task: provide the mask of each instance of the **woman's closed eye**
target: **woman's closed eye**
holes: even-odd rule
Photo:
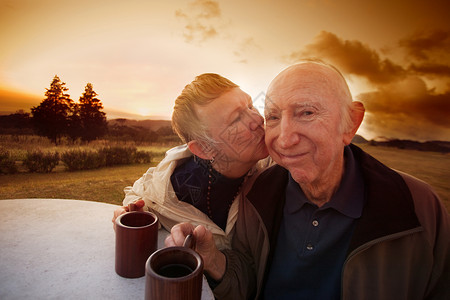
[[[268,121],[275,121],[279,119],[278,115],[272,114],[266,114],[265,116],[265,120]]]

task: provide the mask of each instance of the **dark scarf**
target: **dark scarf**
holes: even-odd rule
[[[228,178],[211,168],[210,162],[196,157],[191,157],[184,163],[176,167],[171,177],[171,182],[177,197],[181,201],[189,203],[207,215],[216,224],[225,231],[229,210],[240,188],[245,176],[234,179]],[[207,199],[208,191],[208,187],[210,187],[209,208]]]

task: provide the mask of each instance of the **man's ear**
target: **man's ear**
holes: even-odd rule
[[[365,112],[365,109],[363,103],[358,101],[353,101],[352,104],[352,108],[350,113],[352,122],[350,127],[344,134],[344,142],[346,145],[350,144],[357,131],[361,124],[363,120]]]
[[[213,151],[212,153],[210,146],[209,148],[204,146],[204,145],[196,140],[193,140],[189,142],[188,141],[187,145],[190,151],[195,155],[201,158],[206,160],[210,160],[214,158]]]

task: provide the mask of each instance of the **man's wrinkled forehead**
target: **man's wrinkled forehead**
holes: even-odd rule
[[[320,101],[324,98],[335,98],[336,93],[339,88],[340,78],[335,74],[334,70],[320,66],[313,65],[298,67],[286,70],[280,73],[271,83],[267,91],[265,102],[265,106],[270,106],[276,104],[281,104],[285,102],[298,101]]]
[[[268,92],[265,99],[265,108],[276,109],[280,107],[295,106],[307,106],[313,103],[320,103],[325,101],[326,99],[333,98],[330,89],[327,88],[330,86],[321,86],[318,82],[314,82],[310,84],[304,82],[304,84],[290,85],[283,87],[273,89],[270,93]]]
[[[312,109],[316,111],[323,111],[325,107],[321,100],[304,99],[304,101],[294,101],[278,102],[278,103],[266,100],[266,104],[264,110],[264,115],[279,113],[283,111],[289,111],[293,112],[308,109]]]

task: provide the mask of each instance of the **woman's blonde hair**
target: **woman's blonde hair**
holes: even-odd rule
[[[204,123],[199,119],[195,109],[195,105],[205,106],[206,105],[226,92],[239,86],[229,80],[217,74],[211,73],[206,73],[198,76],[189,84],[185,86],[185,87],[175,101],[174,110],[172,116],[172,126],[174,130],[182,140],[182,141],[186,143],[193,140],[197,140],[201,143],[214,144],[215,142],[210,136]]]

